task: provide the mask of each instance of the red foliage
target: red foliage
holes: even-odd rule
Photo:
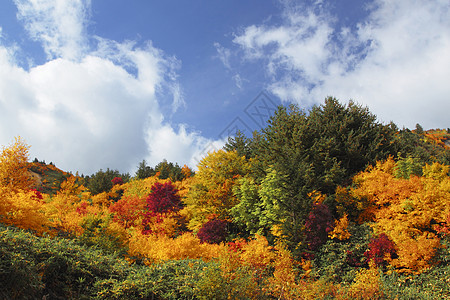
[[[437,225],[435,226],[435,230],[439,233],[445,235],[450,235],[450,212],[447,216],[446,221],[441,227],[441,225]]]
[[[120,185],[124,183],[122,178],[120,177],[115,177],[110,181],[114,184],[112,185]]]
[[[329,209],[325,204],[321,203],[315,203],[305,223],[305,231],[306,239],[308,243],[308,250],[312,251],[316,251],[319,247],[325,243],[328,237],[328,233],[333,230],[334,224],[333,217]],[[308,256],[312,256],[311,254],[305,253],[304,255]]]
[[[146,200],[146,213],[144,214],[144,218],[142,222],[144,229],[143,233],[147,234],[152,232],[148,228],[155,216],[158,223],[162,222],[162,215],[167,213],[179,211],[181,207],[181,199],[179,195],[178,196],[178,191],[170,181],[163,184],[157,182],[152,186],[151,191]]]
[[[173,212],[179,210],[181,205],[181,201],[178,191],[170,181],[163,184],[157,182],[151,187],[151,192],[147,198],[147,205],[146,207],[149,212],[155,213],[164,213]]]
[[[123,197],[109,207],[110,211],[114,213],[114,221],[115,221],[127,228],[131,226],[137,225],[135,223],[141,215],[145,205],[145,200],[141,198],[137,197]]]
[[[76,212],[80,215],[85,215],[87,214],[87,210],[88,204],[87,202],[83,201],[80,205],[76,210]]]
[[[248,243],[245,240],[241,239],[239,240],[235,240],[231,242],[228,242],[229,251],[234,252],[241,252],[243,247]]]
[[[396,255],[395,246],[393,242],[388,238],[386,234],[383,233],[375,238],[373,238],[369,244],[369,250],[364,253],[368,260],[373,260],[377,266],[383,266],[387,264],[385,259],[388,255],[393,259]]]
[[[32,192],[36,195],[34,196],[39,200],[37,201],[43,200],[43,196],[40,191],[39,191],[36,189],[31,189],[30,192]]]
[[[197,238],[198,237],[202,243],[207,243],[211,244],[218,243],[224,241],[227,235],[227,221],[218,219],[211,219],[202,226],[197,234]]]

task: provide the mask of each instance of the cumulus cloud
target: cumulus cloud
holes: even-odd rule
[[[150,42],[140,47],[131,41],[122,43],[86,35],[86,26],[90,4],[88,0],[67,1],[31,0],[15,0],[18,10],[18,16],[33,39],[41,43],[48,57],[47,62],[24,69],[16,61],[16,49],[0,44],[0,144],[5,145],[12,141],[14,136],[20,135],[32,146],[31,157],[53,161],[58,166],[68,171],[90,174],[100,169],[113,168],[123,172],[132,171],[144,157],[150,164],[156,164],[165,158],[182,164],[193,162],[193,156],[200,152],[209,141],[194,132],[189,132],[182,125],[176,131],[165,120],[160,108],[159,97],[163,92],[172,94],[174,99],[172,106],[174,110],[184,105],[182,89],[177,82],[176,72],[180,65],[179,61],[152,46]]]
[[[374,0],[367,7],[369,16],[365,21],[351,27],[338,26],[336,21],[339,16],[334,16],[330,10],[325,10],[323,5],[306,8],[286,6],[284,13],[284,23],[277,26],[253,25],[246,28],[234,37],[234,43],[241,48],[248,60],[263,61],[267,75],[271,80],[269,90],[285,101],[297,102],[303,106],[319,103],[328,95],[335,96],[343,101],[352,99],[369,107],[384,122],[393,121],[401,126],[412,127],[418,122],[427,128],[448,127],[448,118],[447,113],[450,109],[448,98],[450,87],[447,82],[450,75],[450,9],[447,1],[400,1]]]

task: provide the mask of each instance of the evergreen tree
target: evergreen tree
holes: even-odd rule
[[[154,169],[152,167],[148,166],[146,161],[145,159],[139,164],[138,169],[135,174],[135,177],[138,179],[144,179],[155,175],[156,173]]]

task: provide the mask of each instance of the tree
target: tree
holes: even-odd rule
[[[146,200],[145,212],[142,223],[144,229],[143,232],[146,233],[152,233],[153,230],[150,228],[153,222],[161,223],[165,217],[172,213],[178,212],[181,208],[181,200],[178,191],[172,183],[169,181],[163,184],[157,182],[152,186],[151,191]]]
[[[236,151],[228,152],[221,150],[210,153],[202,159],[198,166],[198,170],[192,179],[191,183],[191,187],[184,201],[187,207],[185,213],[190,216],[190,221],[189,225],[190,229],[198,229],[213,216],[223,220],[230,220],[230,209],[235,206],[238,202],[233,192],[233,187],[239,178],[247,174],[249,170],[249,164],[245,158],[238,156]]]
[[[155,175],[156,173],[156,172],[152,167],[148,166],[146,160],[145,162],[145,158],[139,165],[137,170],[135,176],[137,179],[144,179]]]
[[[32,181],[28,172],[28,159],[29,161],[28,152],[30,147],[19,137],[15,137],[15,142],[8,147],[3,147],[0,157],[0,186],[7,188],[12,191],[28,191],[32,186]]]
[[[202,226],[198,232],[197,236],[203,244],[204,243],[217,244],[224,241],[227,235],[227,222],[223,220],[217,219],[211,219]]]
[[[354,196],[373,204],[369,208],[371,212],[374,231],[378,234],[385,234],[395,245],[396,252],[398,257],[392,259],[391,264],[401,272],[412,273],[419,273],[429,268],[433,263],[433,258],[437,249],[441,247],[440,240],[434,225],[445,223],[447,215],[450,211],[448,204],[450,200],[449,188],[450,184],[450,177],[448,176],[449,166],[444,166],[437,163],[423,166],[423,177],[413,176],[406,178],[396,178],[394,174],[396,162],[391,158],[379,163],[354,177],[354,188],[350,191]]]
[[[112,170],[108,168],[105,172],[101,169],[92,175],[88,178],[86,178],[88,188],[94,196],[95,195],[104,192],[110,191],[113,186],[112,180],[117,177],[125,178],[130,176],[125,175],[121,175],[118,170]]]
[[[277,228],[283,224],[289,216],[289,201],[291,198],[287,186],[287,177],[273,169],[269,168],[266,176],[262,181],[260,185],[256,184],[254,179],[249,176],[240,179],[234,189],[234,193],[240,202],[231,209],[233,219],[236,223],[240,224],[252,234],[258,233],[268,235],[271,230]]]
[[[252,150],[251,139],[247,138],[239,129],[236,133],[236,136],[232,137],[229,137],[227,142],[223,148],[226,151],[236,151],[239,156],[244,156],[248,159],[252,157],[253,157]]]
[[[184,175],[183,174],[182,169],[177,163],[173,164],[172,162],[168,162],[165,158],[162,162],[158,163],[155,167],[155,172],[159,172],[160,173],[159,178],[162,179],[170,179],[173,181],[178,181],[182,179],[183,179]]]
[[[283,223],[283,232],[290,237],[290,246],[295,248],[302,239],[302,227],[311,209],[311,200],[308,195],[313,191],[319,191],[327,195],[333,194],[339,185],[345,186],[351,183],[351,177],[379,159],[385,158],[395,150],[393,142],[396,127],[392,124],[384,125],[376,121],[376,116],[370,113],[367,108],[362,107],[351,101],[346,105],[341,104],[334,98],[328,97],[323,105],[315,106],[307,113],[292,104],[289,108],[279,107],[274,116],[270,119],[267,127],[254,135],[252,144],[254,148],[255,158],[253,165],[253,175],[257,183],[261,182],[266,176],[269,167],[286,176],[287,190],[290,196],[285,209],[287,222]],[[328,203],[332,212],[335,208],[333,203]]]

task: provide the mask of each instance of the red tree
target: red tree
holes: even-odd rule
[[[205,242],[210,244],[217,243],[224,241],[227,235],[227,223],[225,220],[215,219],[211,219],[202,226],[197,234],[197,236],[203,244]]]
[[[151,233],[148,228],[155,216],[157,221],[161,223],[163,215],[171,212],[175,212],[181,209],[181,199],[179,195],[178,196],[178,191],[170,181],[163,184],[157,182],[152,186],[151,191],[146,200],[146,210],[142,224],[144,228],[144,233]]]
[[[396,254],[395,247],[394,243],[390,240],[386,234],[383,233],[375,238],[373,238],[369,244],[369,250],[364,253],[368,260],[373,260],[377,266],[382,266],[386,265],[385,257],[389,256],[392,258],[394,258]]]

